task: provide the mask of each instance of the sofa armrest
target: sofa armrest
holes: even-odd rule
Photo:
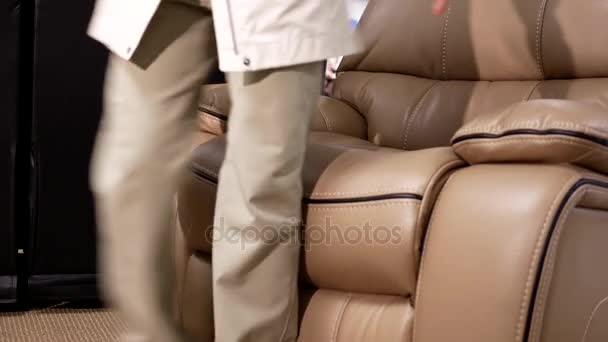
[[[302,270],[311,283],[320,288],[362,293],[409,296],[415,292],[419,254],[426,225],[437,195],[449,175],[464,164],[449,148],[438,148],[415,151],[404,151],[387,148],[372,150],[310,143],[308,147],[303,174],[304,193],[305,249]],[[354,229],[365,236],[369,232],[380,233],[389,227],[391,231],[387,236],[391,236],[390,241],[381,239],[345,240],[332,238],[338,236],[347,238]]]
[[[367,137],[365,120],[362,115],[349,105],[341,101],[323,96],[319,98],[318,109],[313,116],[311,130],[338,133],[358,138],[365,139]],[[227,122],[231,108],[231,101],[228,86],[227,84],[205,85],[201,90],[198,110],[199,118],[199,127],[201,131],[217,135],[221,135],[225,133],[227,128]]]
[[[499,162],[532,162],[555,163],[571,163],[606,174],[608,173],[608,108],[595,103],[561,100],[534,100],[516,104],[503,111],[479,117],[458,130],[452,140],[454,151],[461,157],[471,164]]]
[[[441,341],[494,342],[579,340],[586,328],[593,311],[606,296],[608,287],[608,277],[604,277],[608,238],[608,230],[605,223],[608,218],[608,183],[606,178],[583,169],[568,165],[528,164],[492,164],[467,167],[455,172],[444,187],[434,207],[423,252],[416,302],[417,312],[414,341]],[[599,324],[589,328],[591,334],[598,334]]]
[[[325,141],[319,144],[316,140],[318,132],[314,132],[311,136],[302,173],[304,196],[303,201],[303,214],[306,225],[306,251],[302,266],[303,277],[308,279],[318,287],[372,293],[397,294],[408,294],[414,291],[419,252],[424,228],[438,192],[450,173],[464,164],[449,148],[445,147],[411,152],[378,147],[366,141],[359,144],[342,144],[343,139],[336,136],[336,144]],[[198,147],[193,154],[190,166],[191,171],[179,194],[179,218],[188,246],[194,250],[205,253],[211,250],[211,231],[213,212],[217,179],[227,144],[222,136]],[[390,233],[391,243],[376,243],[367,240],[345,245],[334,238],[317,240],[315,236],[320,230],[345,237],[349,231],[356,228],[368,235],[375,228],[379,234]],[[370,269],[361,270],[350,266],[368,264]],[[372,274],[374,279],[371,283],[364,280]],[[339,269],[342,277],[334,276]],[[364,148],[366,142],[370,148]]]

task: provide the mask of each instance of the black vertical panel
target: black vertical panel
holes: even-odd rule
[[[15,206],[14,202],[15,190],[14,186],[15,164],[15,156],[17,133],[18,82],[19,20],[19,3],[14,0],[2,0],[3,10],[0,14],[0,303],[14,302],[16,298],[17,281],[16,236],[14,217]]]
[[[96,250],[96,233],[93,202],[88,181],[90,158],[101,110],[102,86],[106,60],[106,51],[102,46],[86,36],[86,29],[94,4],[94,0],[35,0],[35,27],[32,138],[33,167],[32,178],[33,217],[28,251],[29,259],[29,294],[33,299],[46,298],[85,298],[95,296]]]

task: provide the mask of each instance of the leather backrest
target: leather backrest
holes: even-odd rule
[[[587,0],[452,0],[445,16],[436,17],[431,14],[429,0],[371,0],[358,28],[366,46],[362,53],[344,58],[334,88],[333,97],[348,103],[360,112],[367,120],[369,140],[382,146],[411,150],[448,145],[453,134],[461,125],[478,116],[491,113],[521,101],[542,98],[565,99],[608,103],[608,69],[608,30],[603,29],[603,23],[608,17],[608,8],[603,1]]]
[[[345,58],[341,66],[342,71],[367,71],[405,74],[433,79],[452,80],[532,80],[558,78],[608,77],[608,44],[608,32],[605,28],[605,22],[608,15],[608,7],[604,1],[590,0],[450,0],[450,6],[444,16],[436,17],[431,14],[429,0],[370,0],[368,7],[360,22],[359,30],[363,37],[366,48],[362,54]]]

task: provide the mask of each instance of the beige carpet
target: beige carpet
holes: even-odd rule
[[[120,335],[126,331],[126,326],[116,314],[106,309],[92,309],[66,308],[59,306],[25,312],[0,312],[0,342],[116,342]]]

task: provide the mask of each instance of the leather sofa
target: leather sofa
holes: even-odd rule
[[[345,341],[486,342],[526,341],[560,342],[571,341],[598,342],[608,341],[608,142],[608,29],[608,8],[602,1],[454,0],[444,17],[432,17],[427,0],[371,0],[358,29],[366,46],[363,53],[343,59],[331,98],[322,96],[313,123],[303,176],[305,193],[300,295],[300,342]],[[176,263],[178,267],[175,316],[197,341],[213,341],[210,238],[218,171],[223,157],[230,101],[225,85],[214,85],[202,89],[199,135],[193,149],[189,177],[177,196]]]

